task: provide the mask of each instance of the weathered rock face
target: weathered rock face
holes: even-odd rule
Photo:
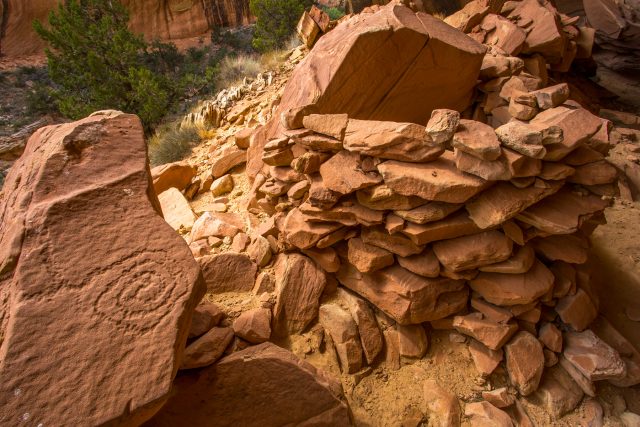
[[[205,291],[199,269],[185,243],[162,218],[149,173],[142,127],[137,117],[113,111],[103,111],[77,122],[39,129],[31,138],[21,159],[14,165],[5,182],[5,193],[0,205],[0,261],[2,276],[0,283],[0,419],[15,425],[27,413],[31,423],[48,425],[96,425],[100,424],[137,425],[152,416],[166,399],[181,361],[193,310]]]
[[[142,0],[120,0],[130,13],[130,28],[137,33],[142,33],[149,39],[158,38],[166,40],[195,37],[216,26],[230,26],[247,25],[253,20],[249,10],[249,2],[244,0],[227,0],[220,2],[209,0],[162,0],[158,1]],[[14,56],[34,54],[42,50],[43,44],[33,29],[32,24],[33,20],[46,21],[48,13],[56,7],[58,0],[31,0],[27,2],[20,0],[5,0],[4,19],[0,20],[0,51],[3,55]]]
[[[343,401],[340,384],[306,362],[298,359],[293,354],[270,343],[264,343],[232,354],[224,358],[218,363],[193,374],[181,375],[176,381],[174,395],[162,409],[147,425],[152,426],[170,426],[181,425],[204,426],[213,424],[223,426],[328,425],[350,425],[347,406]]]

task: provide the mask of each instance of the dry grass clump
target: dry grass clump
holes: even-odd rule
[[[253,55],[242,54],[235,56],[228,56],[223,59],[220,65],[220,70],[218,76],[219,87],[226,88],[237,84],[242,81],[243,78],[248,77],[255,78],[256,75],[261,72],[262,68],[259,58]]]
[[[194,127],[180,127],[176,125],[159,127],[149,141],[149,158],[152,167],[168,163],[179,161],[185,158],[190,154],[192,150],[201,140],[198,130]]]

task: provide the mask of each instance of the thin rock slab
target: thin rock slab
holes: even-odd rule
[[[348,241],[348,261],[362,273],[369,273],[391,265],[395,262],[393,254],[387,250],[371,245],[366,244],[359,238],[353,238]]]
[[[431,222],[423,225],[410,223],[402,230],[402,233],[409,237],[414,244],[421,245],[433,242],[447,239],[451,239],[480,232],[481,230],[469,217],[466,211],[462,211],[438,221]]]
[[[456,149],[471,155],[477,158],[487,161],[497,160],[501,154],[500,142],[494,130],[491,126],[485,124],[477,121],[462,119],[453,138],[452,146]]]
[[[438,277],[440,273],[440,264],[432,249],[428,248],[421,253],[407,257],[398,256],[397,259],[399,265],[404,268],[414,273],[424,277],[433,278]]]
[[[544,370],[544,365],[545,361],[542,346],[536,337],[525,331],[519,331],[505,347],[506,366],[511,382],[518,390],[521,395],[526,396],[531,394],[537,390]]]
[[[495,230],[491,230],[476,234],[435,242],[433,245],[433,251],[442,265],[447,269],[456,272],[472,269],[499,262],[504,261],[512,255],[513,242],[502,233]]]
[[[289,211],[284,221],[283,233],[286,240],[292,245],[300,249],[307,249],[316,245],[324,237],[336,231],[342,227],[342,224],[331,222],[313,222],[309,221],[309,217],[296,208]]]
[[[184,370],[204,367],[212,364],[222,356],[225,350],[232,340],[234,335],[233,329],[228,327],[213,327],[213,328],[190,344],[186,347],[183,360],[180,369]]]
[[[356,192],[356,196],[359,203],[370,209],[377,210],[410,210],[426,204],[429,202],[415,196],[404,196],[397,193],[387,186],[383,184],[363,189]]]
[[[465,316],[456,316],[453,320],[453,327],[459,332],[474,338],[492,350],[498,351],[518,330],[518,326],[513,323],[501,323],[482,318],[483,316],[478,313],[472,313]]]
[[[143,127],[136,116],[114,111],[101,111],[79,121],[40,128],[28,139],[23,156],[16,161],[6,177],[0,212],[0,335],[2,339],[0,362],[0,416],[4,424],[15,425],[25,422],[24,414],[28,414],[28,423],[35,425],[138,425],[152,416],[169,397],[172,382],[180,365],[193,311],[206,290],[198,267],[187,245],[162,218],[149,172]]]
[[[487,301],[494,304],[502,306],[509,306],[521,304],[528,304],[533,302],[545,295],[553,288],[555,277],[544,264],[536,260],[530,270],[525,273],[519,274],[510,274],[481,272],[477,277],[469,282],[470,287],[477,292]]]
[[[492,350],[476,340],[471,340],[468,348],[477,371],[483,376],[489,376],[496,369],[503,359],[504,353],[502,349],[498,350]]]
[[[464,206],[463,204],[456,204],[441,202],[430,202],[420,206],[407,210],[394,210],[394,214],[404,219],[404,220],[418,224],[424,224],[442,219],[455,212]]]
[[[216,364],[198,371],[181,375],[174,384],[174,392],[166,405],[147,425],[157,427],[180,425],[201,426],[211,425],[213,419],[218,426],[234,426],[261,427],[269,425],[350,425],[348,410],[339,383],[310,364],[299,359],[292,353],[271,343],[263,343],[229,355]]]
[[[359,162],[359,155],[355,153],[351,153],[347,151],[341,151],[335,155],[320,166],[320,174],[322,178],[324,186],[328,189],[342,195],[348,194],[364,188],[379,184],[382,180],[380,176],[373,172],[365,172],[361,170]]]
[[[374,362],[383,349],[383,337],[375,317],[373,310],[367,301],[355,294],[341,287],[338,287],[338,294],[341,300],[345,302],[349,308],[349,310],[357,325],[362,347],[367,362],[370,366]]]
[[[344,139],[345,133],[349,119],[347,114],[311,114],[304,117],[302,122],[304,127],[321,134],[335,138],[341,141]]]
[[[385,159],[397,160],[407,162],[428,162],[437,158],[444,152],[444,145],[433,141],[425,131],[425,127],[411,123],[400,123],[388,121],[375,121],[350,119],[346,129],[343,145],[346,150],[364,155]]]
[[[552,181],[550,182],[541,182],[539,186],[534,185],[523,189],[518,188],[507,182],[500,182],[489,189],[483,192],[476,198],[466,204],[466,209],[469,213],[470,217],[480,229],[485,229],[497,226],[507,221],[544,198],[560,190],[563,184],[563,181]]]
[[[443,318],[457,312],[466,306],[468,291],[463,281],[444,278],[429,279],[412,273],[399,266],[394,266],[383,269],[370,274],[362,274],[353,267],[345,263],[337,273],[337,278],[342,285],[357,293],[400,324],[411,324]]]
[[[487,272],[511,274],[517,274],[526,273],[532,267],[535,260],[535,251],[529,246],[524,246],[517,249],[517,252],[510,258],[504,261],[479,267],[480,272]]]
[[[327,284],[327,277],[324,271],[317,266],[312,260],[303,255],[293,253],[291,254],[280,254],[276,259],[275,268],[276,284],[275,288],[276,302],[273,313],[274,321],[274,331],[279,334],[302,333],[305,329],[317,316],[320,303],[320,298]]]
[[[233,252],[205,256],[198,259],[208,291],[213,293],[236,292],[250,292],[254,286],[257,266],[247,255]]]
[[[363,350],[361,345],[357,326],[355,321],[349,312],[337,304],[331,303],[320,305],[319,314],[319,319],[320,323],[330,336],[336,349],[342,372],[349,374],[353,374],[361,369],[363,365]]]
[[[489,182],[478,177],[459,171],[456,167],[453,153],[446,152],[436,160],[426,163],[411,163],[395,161],[386,161],[377,166],[383,177],[385,184],[395,192],[402,195],[419,197],[426,200],[453,203],[463,203],[489,186]]]
[[[609,380],[614,380],[624,378],[626,374],[626,366],[618,352],[602,340],[590,330],[586,330],[582,332],[568,332],[564,334],[564,348],[563,355],[570,362],[590,381]]]
[[[423,251],[424,247],[417,244],[411,239],[397,233],[393,234],[389,234],[384,227],[379,226],[377,227],[373,227],[363,228],[361,232],[361,238],[364,243],[378,247],[400,256],[406,257],[420,253]]]

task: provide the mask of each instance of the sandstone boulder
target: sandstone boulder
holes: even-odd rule
[[[423,13],[414,13],[407,6],[391,4],[381,8],[377,13],[357,15],[323,36],[302,64],[295,70],[284,91],[280,105],[280,112],[314,103],[318,113],[348,113],[349,118],[421,123],[437,108],[448,108],[459,111],[465,110],[471,98],[471,91],[475,83],[485,48],[441,21]]]
[[[95,425],[102,424],[137,425],[152,416],[168,397],[173,379],[181,362],[193,310],[205,291],[199,269],[185,243],[162,218],[149,172],[142,124],[135,116],[113,111],[102,111],[76,122],[41,128],[29,139],[23,155],[14,165],[6,178],[1,205],[0,240],[0,334],[2,341],[0,368],[0,418],[11,424],[19,424],[28,413],[30,423],[49,425]]]
[[[180,425],[201,426],[210,425],[213,419],[219,426],[237,426],[260,427],[268,425],[350,425],[348,412],[339,383],[286,350],[268,342],[229,355],[216,364],[199,371],[182,375],[177,379],[171,399],[151,421],[150,425],[159,427]]]

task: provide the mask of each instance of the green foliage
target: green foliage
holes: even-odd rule
[[[250,0],[250,9],[252,14],[256,16],[257,20],[253,42],[253,46],[258,50],[262,52],[278,49],[283,47],[292,33],[294,32],[296,25],[306,7],[310,6],[311,3],[307,0]]]
[[[180,127],[175,125],[173,126],[164,126],[158,129],[154,135],[150,138],[149,145],[149,157],[151,166],[155,166],[181,160],[188,156],[195,145],[200,142],[200,138],[197,129],[193,127]]]
[[[57,11],[52,11],[48,17],[49,29],[34,21],[34,29],[49,46],[46,50],[50,77],[56,85],[53,90],[57,106],[62,113],[71,118],[80,118],[96,110],[111,108],[138,114],[147,129],[159,122],[168,107],[175,90],[172,80],[161,74],[154,72],[154,68],[170,67],[164,62],[164,57],[174,55],[172,49],[164,45],[152,46],[151,53],[147,52],[147,45],[142,38],[130,32],[127,26],[129,18],[127,11],[117,0],[70,0],[59,5]]]
[[[331,20],[337,20],[341,18],[345,15],[345,11],[339,8],[335,7],[326,7],[328,6],[320,5],[321,9],[328,15]]]
[[[262,67],[259,59],[254,56],[244,55],[239,55],[237,56],[227,56],[221,62],[218,76],[218,80],[220,87],[225,88],[233,85],[237,83],[245,77],[249,77],[254,78],[261,71]]]
[[[247,53],[254,53],[255,51],[252,45],[252,41],[254,34],[254,26],[248,26],[236,29],[226,29],[219,27],[214,27],[211,33],[211,40],[214,45],[218,45],[227,50],[231,50],[240,53],[242,52]]]

